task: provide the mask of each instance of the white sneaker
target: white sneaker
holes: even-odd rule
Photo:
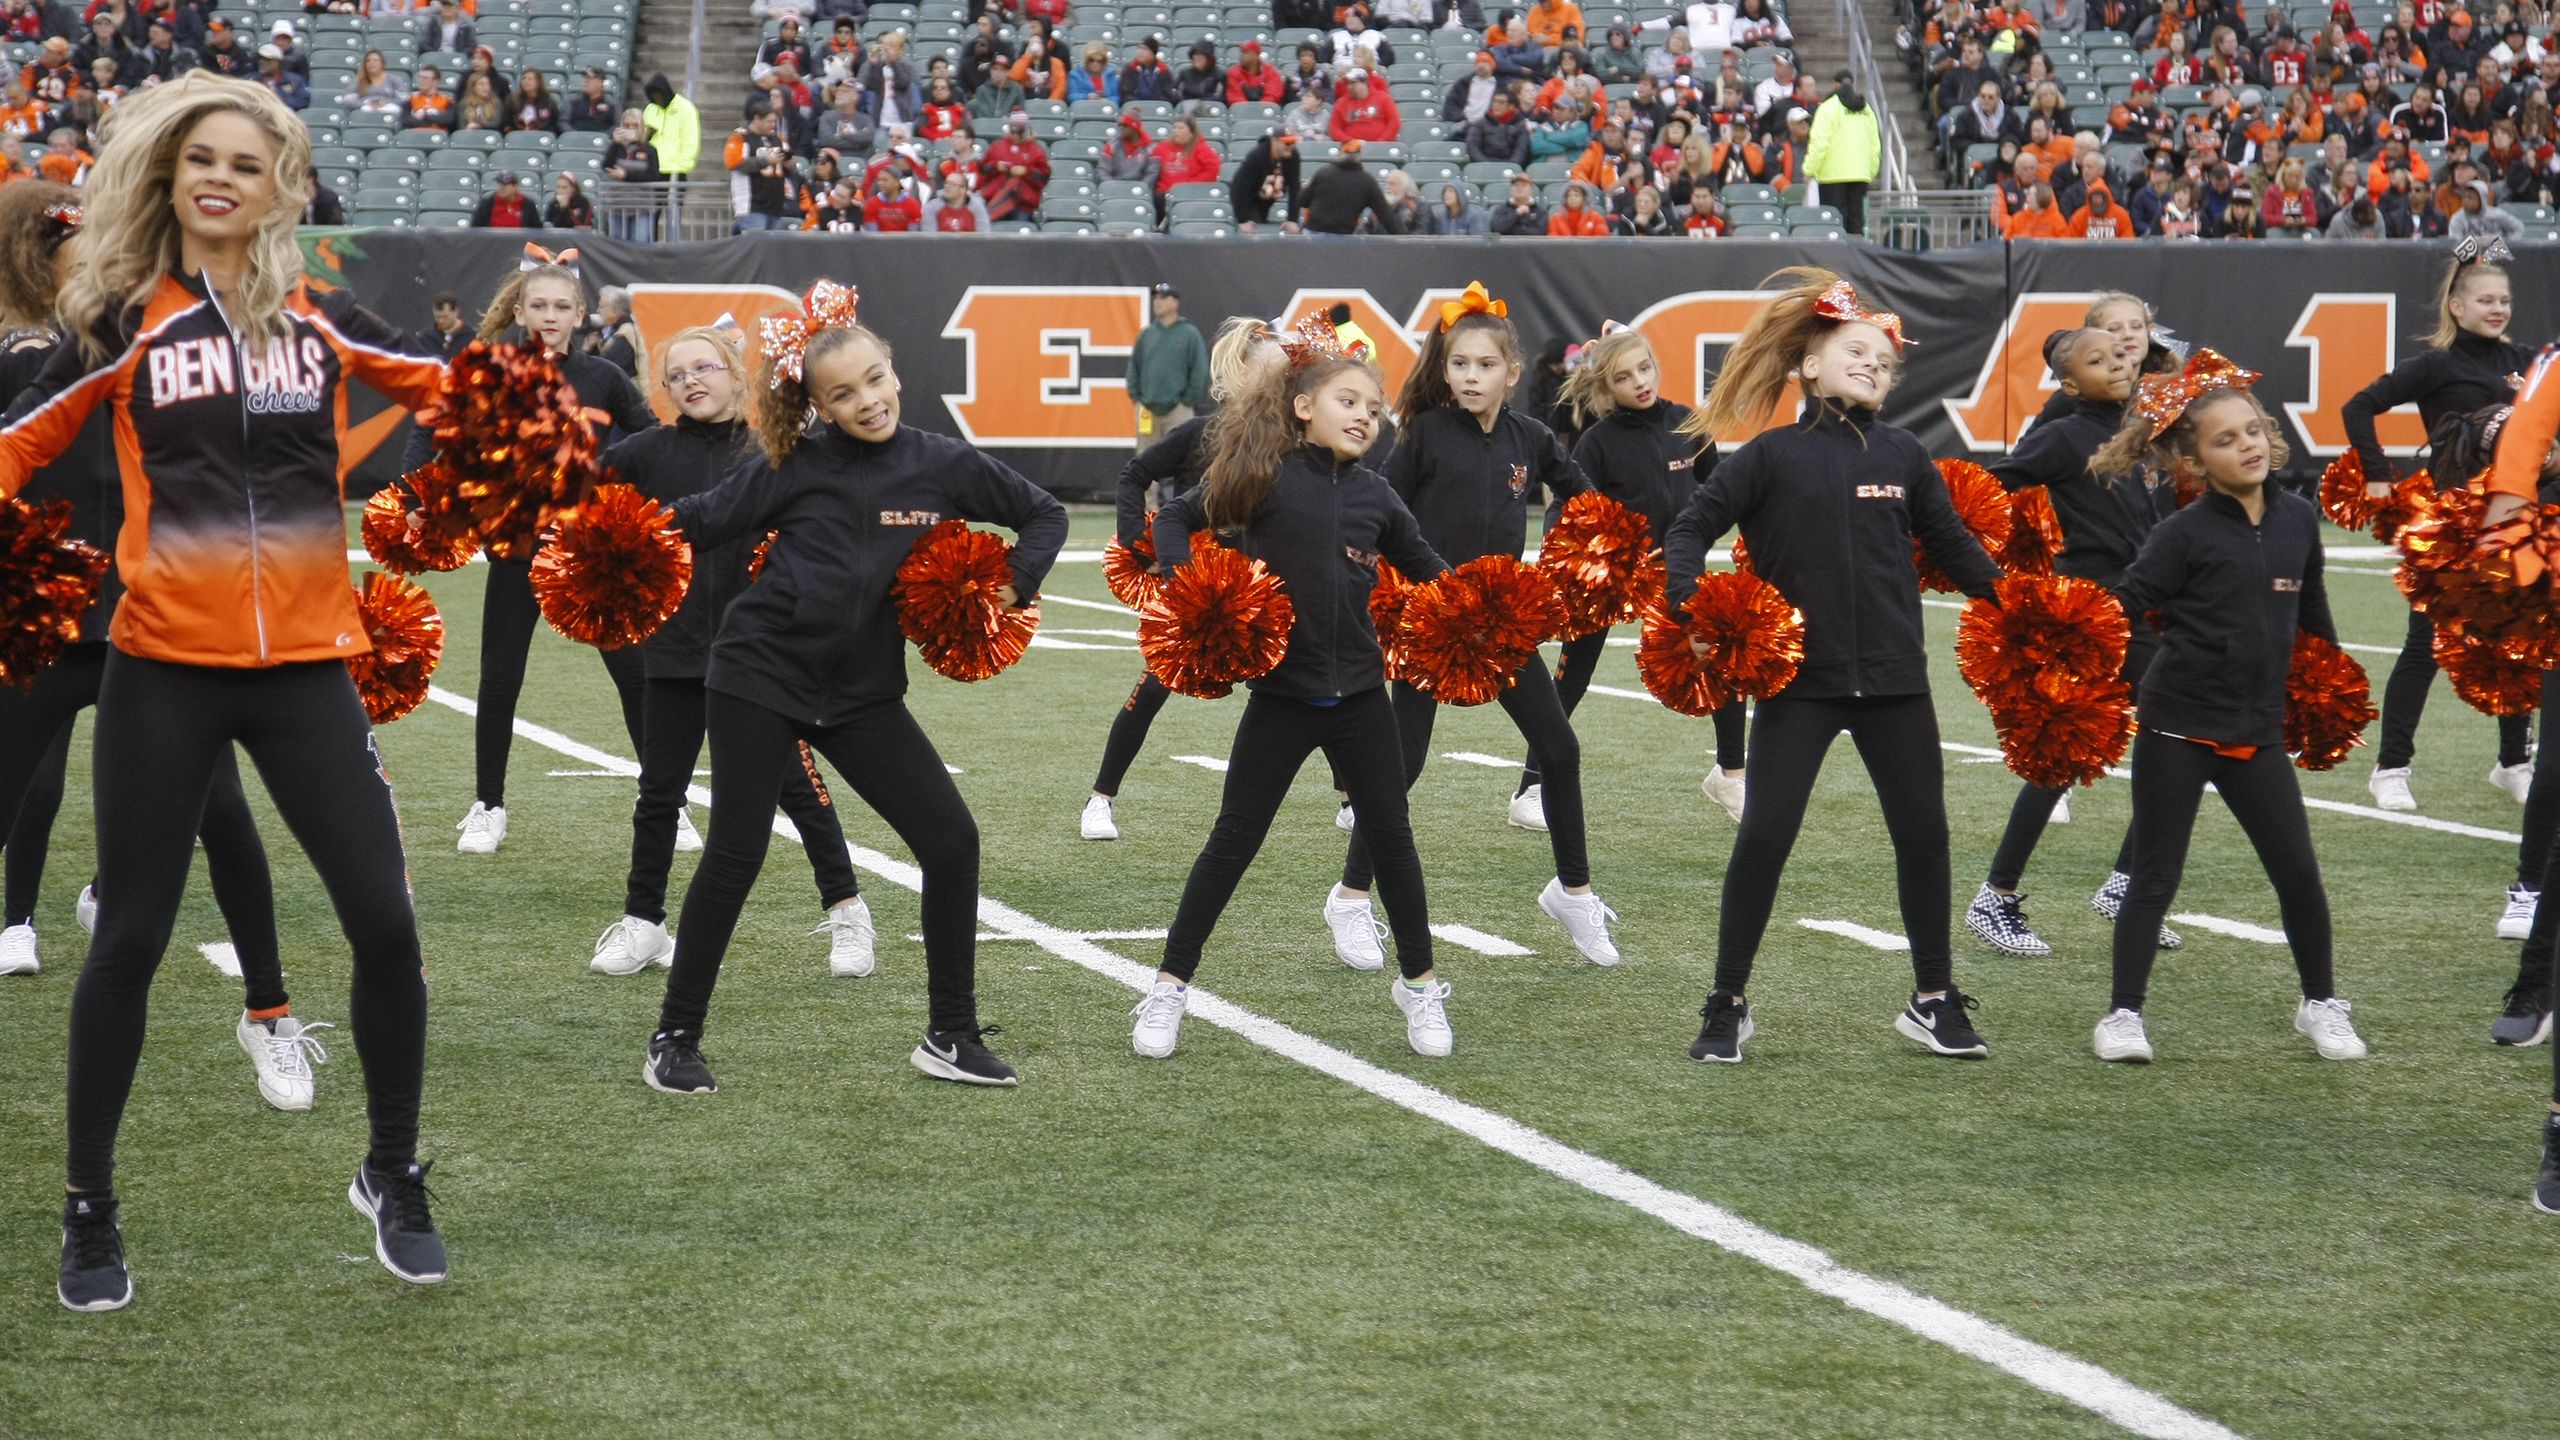
[[[1170,1057],[1177,1047],[1179,1029],[1187,1004],[1187,987],[1170,981],[1157,980],[1131,1013],[1137,1018],[1132,1037],[1133,1050],[1141,1058],[1159,1059]]]
[[[1544,833],[1549,829],[1543,810],[1542,785],[1532,784],[1508,802],[1508,822],[1511,826]]]
[[[638,973],[653,964],[670,965],[674,946],[663,923],[648,921],[626,914],[605,929],[597,941],[589,967],[595,973],[618,976]]]
[[[32,924],[20,924],[0,930],[0,975],[35,974],[40,970],[36,932]]]
[[[2490,786],[2507,794],[2519,805],[2526,803],[2534,777],[2534,763],[2529,760],[2513,765],[2493,765],[2486,777]]]
[[[1409,1044],[1417,1054],[1434,1058],[1449,1056],[1453,1047],[1453,1036],[1444,1005],[1452,987],[1446,981],[1437,981],[1418,989],[1398,977],[1390,981],[1393,998],[1405,1017]]]
[[[1353,808],[1347,801],[1339,805],[1335,819],[1335,823],[1338,829],[1348,833],[1355,829],[1355,820]]]
[[[2539,893],[2517,884],[2507,887],[2504,907],[2495,929],[2496,938],[2503,941],[2519,941],[2529,938],[2538,907]]]
[[[1381,943],[1388,933],[1387,928],[1376,921],[1370,901],[1365,898],[1354,900],[1344,899],[1329,892],[1324,908],[1324,919],[1331,930],[1337,957],[1346,965],[1356,970],[1375,971],[1384,967],[1385,957]]]
[[[2052,825],[2067,825],[2071,823],[2070,799],[2067,791],[2058,797],[2047,821]]]
[[[457,827],[461,834],[456,849],[463,854],[494,854],[505,837],[507,822],[504,807],[490,808],[477,801]]]
[[[863,978],[875,972],[876,930],[865,900],[858,897],[848,903],[832,909],[810,934],[830,933],[829,973],[835,978]]]
[[[2410,768],[2405,766],[2391,769],[2376,769],[2369,777],[2368,788],[2377,806],[2387,811],[2413,812],[2418,808],[2409,788]]]
[[[2111,1011],[2097,1023],[2093,1036],[2093,1048],[2098,1059],[2109,1062],[2150,1063],[2155,1055],[2147,1036],[2143,1019],[2139,1012],[2119,1008]]]
[[[681,853],[701,852],[704,848],[703,837],[690,819],[689,810],[680,809],[676,818],[674,850]],[[502,817],[499,827],[502,839],[504,826]]]
[[[2294,1023],[2296,1030],[2311,1039],[2322,1059],[2353,1060],[2366,1058],[2369,1052],[2350,1020],[2351,1004],[2339,999],[2317,1000],[2304,999],[2298,1008]]]
[[[1599,966],[1616,966],[1621,960],[1608,926],[1620,917],[1592,891],[1578,895],[1567,892],[1558,879],[1551,879],[1538,896],[1537,903],[1540,909],[1563,926],[1583,958]]]
[[[1080,837],[1089,841],[1115,841],[1120,837],[1113,814],[1112,798],[1096,794],[1090,797],[1080,814]]]
[[[1742,775],[1730,774],[1719,767],[1709,769],[1701,783],[1702,794],[1724,810],[1732,820],[1738,823],[1743,815],[1745,792],[1745,780]]]
[[[84,932],[94,936],[99,908],[93,885],[84,884],[75,902],[75,919]]]
[[[236,1039],[254,1063],[260,1095],[271,1107],[287,1112],[308,1112],[314,1101],[314,1065],[327,1062],[328,1054],[313,1032],[334,1027],[325,1021],[305,1024],[290,1014],[265,1022],[252,1020],[244,1009],[235,1028]]]

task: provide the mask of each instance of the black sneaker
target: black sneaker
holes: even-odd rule
[[[928,1031],[922,1043],[910,1054],[911,1065],[932,1078],[983,1086],[1016,1086],[1019,1082],[1015,1071],[983,1046],[983,1037],[1001,1033],[1001,1026],[985,1026],[957,1032]]]
[[[445,1246],[429,1212],[431,1193],[425,1182],[431,1162],[410,1161],[387,1173],[379,1171],[368,1161],[360,1164],[347,1192],[352,1205],[374,1222],[376,1258],[399,1279],[421,1285],[440,1283],[447,1275]]]
[[[1972,1027],[1966,1012],[1978,1008],[1978,1001],[1950,987],[1942,997],[1924,1000],[1915,994],[1894,1024],[1899,1032],[1938,1055],[1961,1058],[1987,1058],[1988,1045]]]
[[[718,1088],[693,1035],[686,1032],[662,1032],[652,1035],[643,1069],[644,1081],[652,1088],[669,1094],[711,1094]]]
[[[1965,919],[1966,928],[1996,950],[2008,955],[2023,957],[2044,957],[2053,954],[2051,946],[2034,933],[2023,913],[2023,896],[2013,893],[2004,895],[1991,888],[1986,881],[1968,907]]]
[[[2552,998],[2546,985],[2520,981],[2507,992],[2504,1007],[2490,1029],[2493,1042],[2502,1046],[2532,1047],[2543,1043],[2550,1035],[2553,1021]]]
[[[1754,1028],[1748,1005],[1727,991],[1717,990],[1711,992],[1701,1012],[1704,1022],[1699,1036],[1689,1050],[1690,1057],[1698,1062],[1739,1063],[1742,1059],[1742,1043],[1753,1036]]]
[[[99,1312],[121,1309],[131,1303],[133,1294],[130,1276],[124,1260],[118,1223],[118,1200],[87,1195],[67,1196],[63,1211],[63,1237],[57,1288],[59,1302],[72,1311]]]
[[[2532,1198],[2535,1209],[2547,1214],[2560,1215],[2560,1114],[2548,1114],[2542,1132],[2543,1143],[2541,1167]]]

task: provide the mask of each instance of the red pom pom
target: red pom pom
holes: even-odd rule
[[[367,653],[348,657],[347,666],[371,721],[379,726],[402,717],[423,702],[443,649],[446,634],[439,614],[427,592],[409,579],[379,572],[367,575],[358,591],[359,609],[373,648]]]
[[[963,520],[947,520],[931,528],[917,541],[897,570],[893,590],[902,630],[931,670],[964,683],[987,679],[1021,659],[1039,622],[1038,606],[1008,607],[999,596],[999,588],[1012,584],[1011,547],[992,533],[972,530]]]
[[[1745,572],[1704,574],[1677,618],[1657,604],[1643,615],[1637,659],[1639,673],[1647,689],[1669,709],[1691,716],[1707,715],[1742,696],[1766,700],[1790,685],[1805,653],[1803,617],[1772,584]],[[1704,656],[1692,648],[1692,639],[1705,642]]]
[[[82,618],[94,602],[110,563],[108,554],[85,542],[64,538],[74,515],[70,501],[57,499],[34,503],[16,498],[0,504],[0,682],[25,689],[79,637]]]
[[[2286,685],[2285,746],[2304,770],[2323,771],[2336,767],[2352,749],[2362,744],[2362,733],[2379,714],[2370,702],[2370,683],[2360,664],[2332,643],[2308,632],[2298,632]]]
[[[2031,784],[2047,788],[2063,788],[2092,782],[2123,757],[2134,730],[2131,691],[2116,674],[2088,678],[2055,670],[2038,676],[2005,695],[1991,713],[2008,768]]]
[[[1584,492],[1565,501],[1557,524],[1544,536],[1537,565],[1555,587],[1563,607],[1562,638],[1572,639],[1595,633],[1635,618],[1645,602],[1663,591],[1664,573],[1660,553],[1652,539],[1649,522],[1639,513],[1599,492]]]
[[[1970,601],[1959,618],[1956,653],[1960,671],[1977,696],[1994,708],[2019,695],[2041,675],[2056,672],[2081,680],[2121,675],[2129,639],[2129,624],[2116,597],[2094,581],[2072,577],[2020,575],[2001,580],[1996,588],[1996,602]]]
[[[2010,493],[2011,529],[2008,543],[1993,557],[2011,574],[2050,575],[2065,543],[2063,531],[2047,487],[2036,485]]]
[[[1988,554],[1999,557],[2009,544],[2012,528],[2010,496],[1983,466],[1967,460],[1950,458],[1936,462],[1959,517]],[[1932,563],[1915,536],[1914,559],[1922,590],[1956,594],[1960,587]]]
[[[566,638],[602,649],[615,649],[640,642],[656,632],[680,607],[692,574],[692,549],[673,528],[668,511],[627,484],[607,483],[560,521],[549,544],[536,554],[530,566],[530,584],[544,617]]]
[[[1163,591],[1145,606],[1138,625],[1138,641],[1147,669],[1172,692],[1200,698],[1217,698],[1228,694],[1236,683],[1266,676],[1286,654],[1295,611],[1291,599],[1262,562],[1227,548],[1195,547],[1191,560],[1166,576]]]
[[[1375,634],[1385,656],[1387,678],[1394,680],[1406,679],[1397,660],[1397,645],[1401,633],[1403,612],[1414,588],[1413,583],[1391,564],[1381,559],[1368,603],[1368,607]]]
[[[397,486],[386,486],[369,498],[362,510],[360,531],[365,549],[376,563],[396,574],[453,571],[467,564],[479,545],[467,529],[457,536],[447,536],[431,525],[413,529],[408,522],[412,511],[411,498]]]
[[[556,360],[540,345],[472,343],[447,364],[437,402],[417,417],[433,434],[437,459],[453,480],[453,495],[491,555],[517,559],[530,554],[543,527],[582,498],[596,477],[597,447],[575,391],[560,375]]]
[[[1102,560],[1102,573],[1110,593],[1123,604],[1133,609],[1140,609],[1162,589],[1164,577],[1150,571],[1157,561],[1151,533],[1156,513],[1150,510],[1135,545],[1124,544],[1116,534],[1105,547]]]
[[[1405,680],[1448,705],[1469,706],[1490,702],[1516,681],[1518,671],[1536,657],[1539,644],[1556,634],[1564,619],[1564,608],[1552,582],[1536,568],[1505,554],[1475,558],[1431,581],[1413,587],[1403,606],[1392,658]]]

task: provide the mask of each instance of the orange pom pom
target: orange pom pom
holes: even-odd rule
[[[82,619],[95,600],[111,562],[104,550],[64,536],[74,516],[70,501],[57,499],[35,503],[13,498],[0,505],[0,682],[23,689],[31,687],[38,673],[55,662],[80,635]]]
[[[1960,519],[1988,554],[2001,556],[2010,541],[2012,526],[2010,496],[1984,466],[1967,460],[1953,458],[1937,461],[1937,466],[1948,487],[1950,498]],[[1956,594],[1960,587],[1931,561],[1915,536],[1914,559],[1922,590]]]
[[[1960,672],[1978,697],[1995,708],[2047,673],[2058,672],[2080,680],[2118,676],[2125,662],[2130,628],[2117,599],[2099,583],[2074,577],[2016,575],[2000,581],[1995,591],[1996,602],[1970,601],[1959,618],[1956,653]]]
[[[750,584],[760,577],[773,543],[778,537],[778,530],[769,530],[758,542],[751,554],[745,570],[745,581]]]
[[[2348,530],[2370,530],[2385,544],[2391,543],[2399,530],[2423,516],[2435,489],[2425,470],[2392,483],[2388,495],[2378,499],[2367,493],[2367,478],[2359,455],[2350,448],[2323,469],[2319,492],[2320,509],[2334,523]]]
[[[468,514],[473,528],[492,556],[518,559],[531,553],[544,526],[581,500],[596,478],[597,446],[574,389],[561,377],[556,360],[540,345],[472,343],[447,363],[437,402],[417,418],[432,431],[438,461],[452,478],[454,502]]]
[[[2308,632],[2297,632],[2286,688],[2285,745],[2300,768],[2320,772],[2336,767],[2351,750],[2361,745],[2363,732],[2379,714],[2370,702],[2370,683],[2360,663],[2330,642]]]
[[[445,630],[433,601],[424,589],[404,577],[378,572],[366,576],[358,591],[359,608],[373,649],[347,659],[348,669],[372,723],[379,725],[401,718],[423,702],[444,646]]]
[[[897,570],[893,589],[902,630],[931,670],[964,683],[987,679],[1014,664],[1026,651],[1040,618],[1036,604],[1016,608],[1005,605],[998,590],[1012,584],[1011,547],[992,533],[973,530],[962,520],[947,520],[931,528],[917,541]]]
[[[1635,618],[1645,602],[1663,591],[1664,573],[1659,549],[1653,544],[1649,523],[1641,514],[1599,492],[1586,492],[1567,499],[1556,524],[1544,537],[1537,565],[1555,587],[1564,609],[1563,639],[1589,635]]]
[[[1556,634],[1564,619],[1564,607],[1552,582],[1536,568],[1505,554],[1474,559],[1431,581],[1413,587],[1403,606],[1392,660],[1404,679],[1446,705],[1469,706],[1491,702],[1516,681],[1518,671],[1536,657],[1539,644]]]
[[[1166,576],[1163,590],[1142,610],[1137,637],[1144,664],[1157,680],[1176,693],[1199,698],[1219,698],[1229,693],[1235,684],[1265,676],[1286,656],[1295,607],[1276,577],[1259,561],[1228,548],[1195,548],[1191,560]]]
[[[2377,539],[2387,545],[2393,543],[2402,529],[2431,513],[2436,490],[2432,477],[2423,469],[2395,483],[2389,497],[2381,503],[2372,523],[2372,530]]]
[[[1677,617],[1660,605],[1649,607],[1643,616],[1637,656],[1638,671],[1648,691],[1670,709],[1691,716],[1707,715],[1743,696],[1765,700],[1783,691],[1795,676],[1805,653],[1802,615],[1767,581],[1746,573],[1706,573]],[[1692,639],[1705,642],[1703,656],[1692,647]]]
[[[466,529],[457,537],[449,537],[432,526],[411,527],[412,502],[397,486],[386,486],[371,496],[362,509],[360,531],[366,551],[376,563],[396,574],[453,571],[467,564],[478,547],[476,539]]]
[[[2047,487],[2038,485],[2010,493],[2011,529],[2008,543],[1993,557],[2011,574],[2051,575],[2066,540]]]
[[[544,617],[566,638],[602,649],[616,649],[645,640],[676,614],[692,576],[692,548],[673,528],[668,511],[627,484],[606,483],[560,521],[549,544],[536,554],[530,566],[530,584]]]
[[[2116,674],[2088,678],[2054,670],[2040,675],[2005,695],[1991,712],[2005,762],[2020,778],[2043,788],[2062,788],[2092,782],[2124,757],[2134,729],[2131,691]]]
[[[1391,564],[1381,559],[1368,603],[1373,629],[1386,659],[1387,679],[1405,680],[1397,661],[1397,643],[1401,632],[1403,612],[1414,588],[1413,583]]]
[[[2516,549],[2542,545],[2536,527],[2560,525],[2560,507],[2528,506],[2520,522],[2500,527],[2497,539],[2484,544],[2482,496],[2456,489],[2434,495],[2425,517],[2401,530],[2394,541],[2404,556],[2393,577],[2414,608],[2426,613],[2441,631],[2448,629],[2495,644],[2530,635],[2551,623],[2551,597],[2543,583],[2518,584]]]
[[[2547,665],[2527,655],[2511,655],[2506,650],[2449,629],[2437,629],[2432,642],[2432,656],[2464,703],[2485,714],[2501,717],[2529,714],[2538,707],[2541,684]]]
[[[1157,560],[1151,534],[1156,512],[1150,510],[1135,545],[1127,545],[1116,534],[1103,550],[1102,569],[1107,588],[1121,603],[1133,609],[1140,609],[1161,590],[1165,578],[1151,571]]]

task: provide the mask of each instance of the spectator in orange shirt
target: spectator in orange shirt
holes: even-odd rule
[[[1614,158],[1624,147],[1624,131],[1613,123],[1602,127],[1597,137],[1570,169],[1568,178],[1588,184],[1596,195],[1612,193],[1618,189],[1619,174]]]
[[[2024,208],[2006,218],[2003,225],[2004,236],[2009,239],[2064,238],[2068,235],[2067,222],[2057,208],[2053,187],[2039,180],[2027,193]]]
[[[53,130],[48,139],[48,150],[38,161],[37,169],[42,178],[73,188],[80,188],[95,161],[89,153],[79,148],[80,133],[67,126]]]
[[[2410,175],[2413,190],[2424,190],[2431,185],[2431,173],[2424,156],[2412,150],[2404,138],[2395,134],[2385,140],[2376,157],[2367,168],[2366,182],[2368,194],[2378,202],[2390,187],[2390,177],[2393,169],[2407,169]]]
[[[2070,135],[2058,133],[2047,117],[2038,114],[2028,121],[2027,138],[2021,150],[2035,152],[2044,171],[2058,174],[2076,164],[2077,144]]]
[[[2117,203],[2111,189],[2102,183],[2089,187],[2085,203],[2073,214],[2066,227],[2066,234],[2072,238],[2103,240],[2130,238],[2134,233],[2129,213]]]
[[[406,101],[404,121],[406,128],[452,129],[454,115],[454,102],[451,96],[442,91],[440,73],[434,65],[419,67],[416,88]]]
[[[1582,46],[1585,27],[1583,11],[1573,0],[1537,0],[1521,20],[1529,35],[1543,48],[1553,49],[1567,45]]]
[[[4,97],[4,103],[0,103],[0,135],[14,142],[30,143],[50,130],[50,108],[32,99],[23,81],[10,79],[0,97]]]
[[[24,67],[20,77],[33,98],[45,104],[58,107],[80,93],[85,86],[80,71],[74,62],[71,42],[58,35],[44,42],[35,60]]]
[[[1584,237],[1607,236],[1611,230],[1608,216],[1592,206],[1590,187],[1578,181],[1568,185],[1561,206],[1549,217],[1547,234],[1552,237]]]
[[[1031,97],[1061,101],[1066,99],[1068,84],[1067,70],[1063,62],[1051,57],[1042,43],[1036,39],[1027,44],[1021,57],[1015,60],[1010,69],[1011,78],[1018,84],[1022,85]]]

